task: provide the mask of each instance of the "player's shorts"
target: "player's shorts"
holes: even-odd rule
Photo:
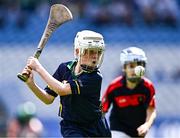
[[[125,133],[120,131],[119,131],[111,130],[112,138],[132,138]]]
[[[107,119],[103,118],[96,121],[92,122],[91,122],[88,124],[82,124],[75,122],[64,120],[63,119],[60,123],[61,129],[61,133],[63,137],[111,137],[111,133],[106,120]]]

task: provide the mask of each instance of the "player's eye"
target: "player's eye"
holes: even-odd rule
[[[90,55],[91,54],[94,54],[95,53],[94,50],[89,50]]]
[[[84,55],[88,54],[88,50],[86,49],[84,49],[83,52],[82,56],[83,55]]]
[[[102,54],[102,50],[98,50],[98,54],[101,55]]]
[[[128,66],[130,68],[135,68],[136,66],[137,65],[133,63],[129,63]]]
[[[95,49],[91,49],[93,50],[89,50],[89,54],[91,55],[96,54],[99,52]]]

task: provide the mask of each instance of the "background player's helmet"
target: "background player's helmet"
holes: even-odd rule
[[[77,58],[79,62],[80,60],[81,62],[81,57],[85,52],[85,51],[89,53],[90,50],[96,50],[98,55],[98,59],[95,61],[97,61],[95,67],[93,67],[93,68],[88,65],[81,65],[81,67],[85,70],[91,70],[89,71],[97,69],[101,66],[103,59],[104,54],[105,46],[104,42],[103,37],[102,35],[93,31],[88,30],[84,30],[82,31],[77,33],[75,38],[74,41],[74,50],[79,49],[79,51],[80,51],[78,55],[77,56],[75,51],[75,58]]]
[[[144,66],[145,67],[146,62],[147,64],[147,58],[145,53],[142,49],[135,47],[131,47],[127,48],[123,50],[122,51],[120,55],[120,59],[122,66],[123,66],[128,63],[131,62],[137,62],[139,64]]]
[[[17,112],[16,115],[17,119],[21,125],[26,125],[29,121],[30,119],[34,117],[36,113],[36,109],[35,105],[31,102],[27,102],[23,103],[23,104],[18,106]]]

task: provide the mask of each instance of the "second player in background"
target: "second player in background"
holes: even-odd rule
[[[145,53],[142,49],[135,47],[130,47],[121,51],[120,60],[122,65],[122,69],[124,74],[118,77],[111,82],[108,87],[103,96],[102,101],[102,109],[105,114],[108,110],[112,103],[112,109],[110,115],[110,127],[113,138],[117,138],[124,137],[122,138],[139,137],[145,137],[151,126],[153,122],[156,117],[155,102],[155,90],[152,82],[146,78],[142,76],[137,76],[135,73],[135,66],[141,66],[146,67],[147,59]]]

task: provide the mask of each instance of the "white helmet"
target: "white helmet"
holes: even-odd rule
[[[90,49],[94,49],[101,52],[101,54],[97,60],[96,67],[94,68],[99,68],[101,66],[103,59],[104,52],[105,48],[104,39],[103,41],[103,36],[99,33],[97,33],[93,31],[88,30],[84,30],[82,31],[77,33],[75,38],[74,41],[74,50],[79,49],[79,51],[80,51],[78,55],[77,56],[75,51],[75,58],[78,58],[76,59],[81,60],[81,55],[85,54],[84,53],[84,50]]]
[[[120,59],[121,63],[123,66],[128,63],[131,62],[143,62],[145,65],[147,61],[147,58],[144,51],[142,49],[135,47],[130,47],[128,48],[127,48],[123,50],[122,51],[120,55]]]

